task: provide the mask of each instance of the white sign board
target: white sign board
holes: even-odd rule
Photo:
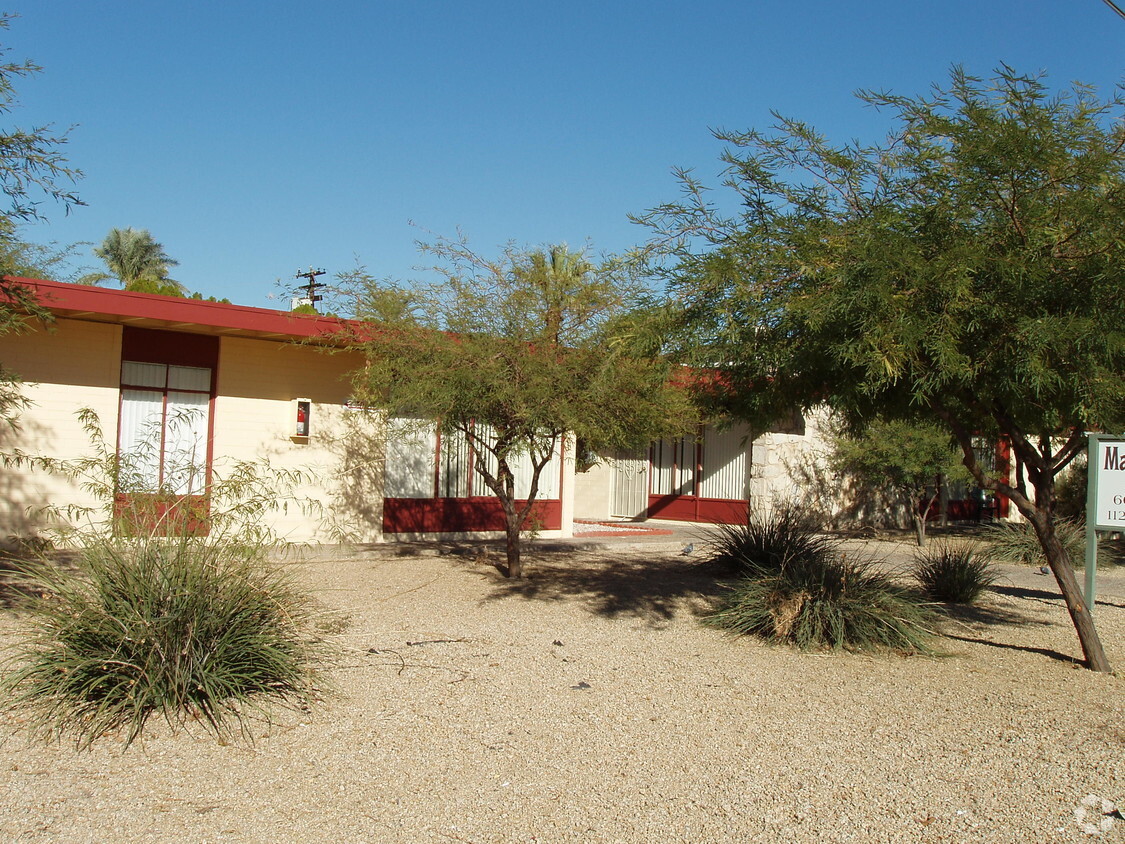
[[[1093,453],[1094,464],[1090,466],[1090,483],[1094,485],[1094,512],[1087,515],[1096,530],[1125,530],[1125,439],[1097,439]]]

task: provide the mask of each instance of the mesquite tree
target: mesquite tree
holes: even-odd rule
[[[438,259],[439,283],[409,287],[379,283],[362,271],[348,278],[358,314],[368,320],[358,339],[366,350],[366,366],[355,375],[357,397],[391,417],[433,420],[445,434],[463,437],[473,455],[473,471],[499,501],[504,514],[508,577],[522,578],[520,539],[539,495],[541,475],[566,438],[574,435],[595,451],[637,447],[682,427],[690,416],[685,392],[669,385],[670,364],[658,355],[641,352],[627,328],[627,316],[641,291],[625,272],[613,266],[597,266],[564,245],[529,251],[507,248],[498,259],[483,258],[461,241],[438,240],[421,248]],[[516,467],[521,460],[530,465],[530,487],[526,498],[517,498]]]
[[[780,118],[771,132],[724,132],[726,184],[737,193],[738,210],[724,214],[706,189],[684,171],[682,200],[650,211],[641,219],[656,229],[651,252],[674,256],[663,264],[699,360],[720,364],[725,377],[713,380],[707,400],[736,415],[763,419],[789,404],[830,404],[850,419],[931,417],[941,422],[960,446],[964,464],[982,489],[1007,496],[1035,529],[1073,620],[1089,667],[1104,672],[1110,667],[1055,527],[1055,479],[1084,447],[1087,430],[1120,432],[1125,424],[1125,99],[1101,100],[1085,85],[1053,93],[1040,76],[1022,76],[1003,66],[989,82],[953,69],[949,86],[918,97],[863,92],[859,98],[894,117],[894,126],[884,143],[833,145],[804,122]],[[975,437],[1007,438],[1016,461],[1015,477],[991,471],[978,460],[972,444]]]
[[[860,431],[839,431],[832,437],[830,463],[836,471],[854,477],[864,488],[876,490],[910,516],[919,547],[926,545],[927,515],[939,498],[942,485],[951,478],[960,480],[965,471],[958,461],[959,449],[954,449],[950,432],[930,422],[874,419]]]
[[[55,268],[65,252],[25,243],[16,235],[19,222],[43,219],[39,207],[42,199],[47,198],[62,204],[66,209],[84,204],[67,185],[82,177],[81,171],[68,166],[62,150],[68,139],[66,131],[58,132],[50,125],[26,127],[0,126],[0,334],[19,332],[31,321],[49,322],[51,317],[31,292],[11,277],[42,275]],[[16,83],[37,74],[42,69],[30,60],[10,60],[7,46],[0,44],[0,118],[5,121],[19,105]],[[26,401],[21,389],[19,376],[0,364],[0,420],[10,422]],[[0,12],[0,37],[9,26],[14,15]]]

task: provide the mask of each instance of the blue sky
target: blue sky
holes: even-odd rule
[[[837,2],[764,0],[677,2],[427,2],[423,0],[291,2],[93,3],[86,0],[12,0],[6,9],[21,16],[1,37],[12,58],[33,58],[45,72],[18,85],[22,105],[4,124],[74,126],[66,155],[86,175],[77,188],[87,205],[70,213],[44,204],[49,222],[24,229],[26,240],[98,243],[113,226],[147,228],[181,264],[172,274],[194,291],[270,308],[277,278],[288,284],[297,269],[313,265],[335,273],[363,262],[376,277],[416,278],[416,239],[462,230],[479,252],[495,255],[503,244],[590,243],[594,254],[622,251],[646,237],[627,217],[678,195],[671,167],[687,166],[714,182],[721,148],[709,129],[767,127],[771,109],[811,122],[834,139],[881,137],[888,123],[853,97],[863,87],[916,95],[946,78],[953,63],[984,76],[1003,61],[1021,72],[1047,71],[1053,85],[1087,81],[1107,96],[1125,76],[1125,22],[1100,0],[982,0]],[[90,268],[98,264],[85,245],[79,251]]]

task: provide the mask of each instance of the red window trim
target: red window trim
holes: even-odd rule
[[[119,365],[118,412],[114,453],[121,454],[121,410],[125,389],[158,391],[154,388],[126,384],[122,379],[120,368],[125,361],[203,368],[210,369],[208,400],[206,464],[203,494],[185,496],[147,495],[142,496],[115,491],[115,520],[119,528],[129,532],[149,530],[170,534],[207,532],[212,473],[215,409],[220,343],[220,337],[123,326],[122,331],[121,358]],[[167,377],[162,392],[163,416],[167,413],[168,390]],[[164,450],[164,428],[162,424],[161,435],[161,455]],[[175,390],[181,392],[201,394],[201,390]],[[162,458],[159,481],[163,483],[163,462]]]

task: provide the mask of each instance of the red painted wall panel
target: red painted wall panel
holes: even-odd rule
[[[505,529],[504,515],[499,501],[491,497],[471,498],[439,498],[433,499],[393,498],[385,499],[383,507],[383,532],[388,533],[423,533],[501,531]],[[528,530],[534,523],[541,529],[556,530],[561,528],[561,500],[536,501],[532,517],[524,526]],[[526,502],[517,502],[518,507]]]
[[[719,524],[746,524],[748,512],[748,502],[744,500],[714,499],[670,495],[670,496],[649,496],[648,518],[692,522]]]

